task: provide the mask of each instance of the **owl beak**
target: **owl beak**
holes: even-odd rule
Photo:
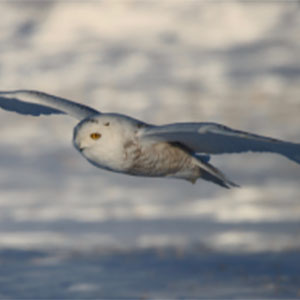
[[[75,148],[80,152],[84,152],[82,151],[87,147],[85,147],[79,142],[75,140],[74,143]]]
[[[82,152],[83,152],[86,147],[83,146],[79,144],[78,147],[79,151]]]

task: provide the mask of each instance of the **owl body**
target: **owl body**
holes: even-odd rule
[[[199,176],[199,167],[195,164],[194,159],[188,152],[179,146],[164,142],[154,142],[142,146],[138,143],[126,148],[127,156],[130,162],[130,166],[127,170],[128,174],[140,176],[157,177],[167,177],[182,178],[191,181],[195,181]]]
[[[185,150],[170,143],[153,141],[141,143],[139,135],[141,130],[148,125],[132,118],[115,114],[102,114],[88,119],[81,122],[75,127],[73,141],[75,148],[90,162],[98,167],[104,168],[112,171],[126,173],[132,175],[153,177],[172,176],[176,177],[176,175],[180,177],[182,172],[186,176],[198,177],[199,173],[193,166],[191,155]],[[93,133],[100,135],[95,141],[91,136]]]
[[[200,159],[189,149],[179,143],[163,142],[153,139],[142,139],[143,130],[150,126],[153,126],[123,115],[113,114],[102,114],[96,115],[81,122],[75,127],[73,142],[75,147],[89,162],[98,167],[115,172],[124,173],[129,175],[149,177],[167,177],[180,178],[195,183],[198,178],[207,176],[210,173],[215,174],[208,179],[224,186],[225,178],[219,171]],[[96,140],[92,137],[97,136]]]

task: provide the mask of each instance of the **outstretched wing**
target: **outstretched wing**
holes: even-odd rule
[[[196,153],[216,154],[233,153],[238,153],[251,151],[258,152],[271,152],[280,154],[300,164],[300,144],[288,142],[236,130],[230,128],[216,123],[176,123],[162,126],[152,126],[144,128],[141,134],[141,139],[148,139],[160,141],[175,142],[181,143]]]
[[[45,93],[37,91],[27,90],[18,90],[16,91],[0,92],[0,107],[4,109],[9,111],[13,111],[21,114],[37,116],[41,115],[58,114],[67,114],[81,120],[91,115],[100,114],[100,112],[91,108],[87,106]]]

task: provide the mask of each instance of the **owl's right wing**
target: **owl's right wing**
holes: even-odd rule
[[[271,152],[280,154],[300,164],[300,144],[280,140],[233,129],[223,125],[214,123],[176,123],[159,126],[149,126],[144,128],[141,132],[141,138],[145,140],[172,142],[176,142],[181,144],[190,149],[195,153],[210,154],[240,153],[249,151],[256,152]]]
[[[29,90],[17,90],[15,91],[6,91],[0,92],[0,107],[6,110],[15,112],[26,115],[30,115],[37,116],[41,115],[60,114],[67,114],[80,120],[84,119],[92,115],[100,114],[100,112],[92,108],[69,100],[51,95],[46,93],[37,91]]]

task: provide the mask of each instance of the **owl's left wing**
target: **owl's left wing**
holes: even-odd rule
[[[300,144],[283,141],[246,132],[232,129],[217,123],[176,123],[162,126],[150,126],[143,129],[141,133],[141,139],[156,141],[176,142],[184,145],[196,153],[214,154],[237,153],[252,151],[255,152],[271,152],[280,154],[300,164]]]
[[[48,94],[43,92],[28,90],[18,90],[5,92],[7,91],[0,92],[0,107],[4,109],[9,111],[13,111],[21,114],[37,116],[41,115],[58,114],[68,114],[80,120],[84,119],[89,116],[97,114],[100,114],[100,112],[92,108],[69,100]]]

